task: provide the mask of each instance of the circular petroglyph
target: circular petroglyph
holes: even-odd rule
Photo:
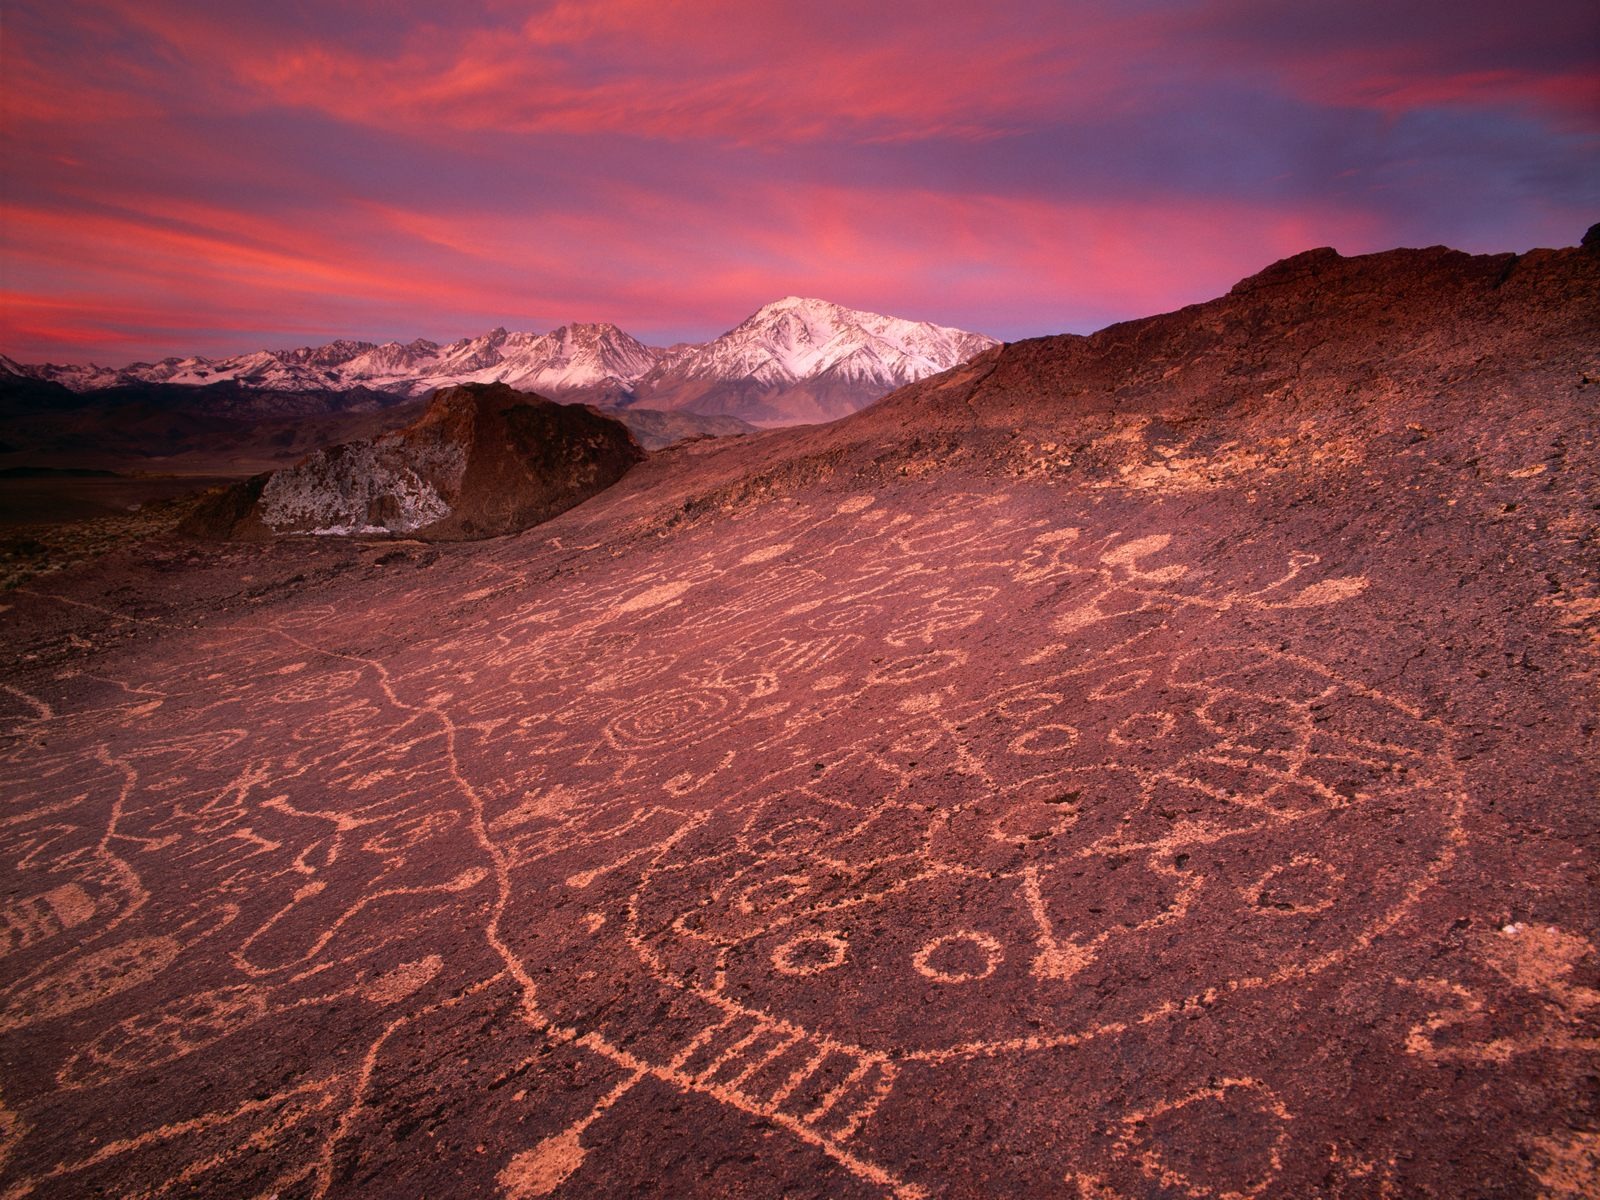
[[[917,971],[925,977],[941,984],[962,984],[985,979],[992,975],[1004,956],[1002,944],[998,939],[979,931],[963,930],[934,938],[917,951],[912,960]]]
[[[1058,723],[1050,723],[1037,726],[1011,740],[1009,748],[1013,754],[1041,756],[1057,754],[1075,744],[1079,737],[1078,730],[1072,726]]]
[[[1118,1170],[1128,1176],[1116,1182],[1146,1185],[1155,1180],[1190,1197],[1230,1197],[1247,1200],[1266,1194],[1281,1174],[1292,1114],[1270,1090],[1254,1079],[1225,1079],[1215,1084],[1125,1115],[1116,1144]],[[1175,1136],[1181,1130],[1190,1136]]]
[[[867,677],[867,683],[878,685],[898,685],[911,683],[936,676],[958,668],[967,661],[967,654],[958,650],[942,650],[928,653],[911,655],[884,664]]]
[[[1064,795],[1058,799],[1026,801],[1007,806],[997,818],[991,822],[988,836],[994,841],[1019,846],[1061,834],[1077,822],[1080,804]]]
[[[785,976],[809,976],[839,967],[844,963],[848,954],[848,941],[838,932],[803,933],[781,943],[773,952],[771,961],[775,970]]]
[[[866,602],[856,602],[828,609],[807,621],[807,628],[821,632],[828,632],[848,629],[866,622],[883,611],[882,605]]]
[[[1007,697],[994,706],[994,712],[1005,720],[1031,725],[1035,718],[1060,706],[1064,699],[1063,694],[1040,692]]]
[[[1204,649],[1133,657],[1121,644],[1026,686],[964,696],[947,684],[966,657],[952,649],[880,663],[868,680],[881,686],[935,680],[892,696],[900,724],[825,743],[797,739],[794,766],[728,803],[717,853],[694,862],[677,846],[643,874],[632,928],[663,980],[801,1022],[862,1051],[936,1060],[1069,1044],[1166,1013],[1209,993],[1230,995],[1323,971],[1394,925],[1459,846],[1460,784],[1443,730],[1411,709],[1302,658],[1193,637]],[[1090,1014],[1066,1002],[1074,990],[1127,975],[1170,981],[1168,992],[1117,988]],[[871,1011],[829,1009],[818,987],[882,997]],[[771,826],[803,813],[821,821],[776,851]],[[1030,1026],[1021,1015],[1033,1005],[1058,1015],[1058,1028]],[[1209,949],[1222,936],[1233,946],[1226,975]],[[960,1015],[970,1003],[988,1014],[981,1035]],[[728,954],[719,972],[705,969],[719,946]]]
[[[798,874],[786,874],[762,880],[743,889],[738,895],[735,901],[736,908],[745,915],[754,915],[769,912],[791,903],[806,893],[812,883],[810,875]]]
[[[1176,716],[1168,712],[1147,712],[1133,714],[1120,721],[1108,734],[1109,741],[1120,746],[1139,745],[1156,741],[1169,735],[1176,726]]]

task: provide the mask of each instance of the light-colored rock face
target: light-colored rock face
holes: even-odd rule
[[[586,406],[560,404],[498,384],[474,384],[441,390],[418,419],[400,429],[316,451],[292,467],[234,488],[190,530],[206,537],[300,534],[331,535],[415,534],[425,538],[472,539],[516,532],[554,516],[613,484],[644,454],[624,425]]]
[[[292,468],[275,473],[263,488],[259,511],[262,522],[274,532],[334,535],[411,532],[449,517],[467,467],[468,447],[460,442],[444,440],[410,441],[394,433],[373,440],[320,450]]]

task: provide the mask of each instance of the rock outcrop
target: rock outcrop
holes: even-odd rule
[[[645,455],[626,427],[586,406],[561,404],[499,384],[468,384],[441,390],[418,419],[401,429],[316,451],[292,467],[234,486],[197,511],[185,531],[198,536],[257,538],[285,534],[400,534],[436,540],[469,540],[512,533],[543,522],[610,486]]]

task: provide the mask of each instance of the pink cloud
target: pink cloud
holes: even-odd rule
[[[1596,73],[1479,0],[1455,23],[1369,0],[1330,9],[1238,0],[1210,4],[938,3],[867,10],[854,5],[755,6],[723,0],[558,0],[528,9],[507,4],[300,10],[256,0],[216,7],[193,0],[83,0],[58,20],[13,20],[4,43],[3,139],[14,170],[0,195],[0,251],[7,261],[6,352],[55,356],[118,353],[144,335],[142,353],[256,348],[239,337],[461,335],[497,323],[534,327],[605,318],[660,341],[716,333],[771,298],[794,291],[1008,335],[1086,327],[1207,297],[1278,256],[1328,241],[1349,252],[1381,248],[1431,220],[1470,213],[1456,228],[1494,231],[1507,196],[1517,204],[1515,238],[1574,237],[1586,221],[1561,154],[1598,111]],[[1412,133],[1367,156],[1358,141],[1418,110],[1451,110],[1454,157],[1441,171]],[[1458,181],[1478,178],[1472,114],[1482,112],[1498,148],[1544,126],[1561,128],[1525,164],[1486,162],[1486,196],[1471,209]]]
[[[469,333],[493,323],[548,326],[565,319],[612,320],[647,338],[691,327],[711,333],[729,327],[763,302],[788,292],[818,294],[859,306],[982,329],[995,319],[1045,332],[1158,311],[1213,295],[1235,282],[1241,261],[1256,269],[1335,229],[1358,249],[1371,244],[1378,230],[1359,212],[1151,200],[1139,203],[1064,203],[992,195],[955,196],[919,189],[749,184],[737,210],[716,193],[667,204],[645,189],[617,191],[606,214],[578,209],[543,215],[535,237],[517,216],[462,208],[439,212],[369,202],[344,228],[316,232],[200,204],[133,203],[126,212],[65,214],[12,206],[1,214],[18,262],[69,267],[70,288],[7,298],[8,347],[37,346],[51,356],[106,352],[127,342],[98,319],[62,326],[64,311],[137,313],[140,296],[162,291],[193,298],[216,338],[226,341],[230,329],[281,329],[285,312],[297,314],[292,328],[340,330],[354,323],[376,336],[411,337],[420,332]],[[182,315],[154,302],[149,326],[182,328]],[[202,348],[174,341],[162,353]],[[226,321],[212,320],[213,306],[231,313]]]
[[[257,102],[311,108],[351,122],[433,136],[441,130],[580,133],[613,132],[667,139],[715,138],[749,145],[844,136],[873,140],[950,136],[983,137],[1047,115],[1065,104],[1104,101],[1113,87],[1107,52],[1128,53],[1154,33],[1149,22],[1110,14],[1098,6],[1077,3],[1055,11],[1053,21],[1026,28],[965,5],[939,4],[905,16],[886,9],[867,18],[853,6],[825,4],[781,9],[711,0],[552,5],[513,27],[461,8],[446,22],[419,23],[399,48],[384,52],[357,49],[292,26],[250,20],[231,10],[196,10],[170,0],[105,0],[103,8],[180,56],[217,102],[235,106],[251,93]],[[17,106],[44,111],[55,84],[44,78],[24,86]],[[115,102],[75,108],[74,117],[116,111]]]
[[[431,139],[452,132],[622,134],[668,140],[706,138],[754,146],[844,138],[868,142],[999,135],[1096,108],[1140,105],[1152,86],[1206,86],[1255,79],[1303,100],[1399,112],[1435,105],[1527,104],[1593,123],[1600,114],[1600,79],[1591,64],[1485,64],[1480,49],[1455,27],[1489,20],[1483,13],[1441,14],[1431,36],[1327,37],[1312,18],[1301,31],[1254,0],[1215,5],[1154,7],[1020,3],[992,8],[939,2],[906,12],[833,3],[773,7],[714,0],[548,4],[514,24],[489,7],[456,6],[432,19],[413,20],[393,44],[375,47],[324,36],[316,27],[168,0],[103,0],[101,10],[156,39],[204,85],[211,104],[299,106],[363,126],[400,130]],[[17,112],[72,117],[116,111],[113,96],[148,104],[152,82],[129,79],[128,89],[101,86],[92,102],[75,98],[78,83],[26,70],[11,83]],[[109,63],[114,79],[131,68]]]
[[[1516,6],[1496,0],[1418,0],[1399,6],[1388,0],[1346,0],[1338,6],[1283,5],[1274,0],[1223,0],[1179,17],[1174,30],[1202,42],[1235,67],[1266,75],[1286,94],[1314,103],[1372,108],[1392,116],[1421,109],[1522,107],[1592,131],[1600,126],[1600,11],[1588,0],[1531,0]]]

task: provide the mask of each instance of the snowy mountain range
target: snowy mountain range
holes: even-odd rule
[[[451,384],[500,382],[564,400],[736,416],[764,426],[833,419],[863,407],[896,388],[949,368],[998,343],[981,334],[850,309],[821,300],[790,297],[766,305],[732,330],[709,342],[664,349],[648,346],[611,323],[569,324],[546,333],[510,332],[503,328],[443,345],[422,339],[381,344],[342,340],[316,347],[251,353],[224,358],[176,357],[114,369],[93,366],[21,365],[0,354],[0,371],[61,384],[76,393],[145,382],[200,386],[220,383],[283,392],[364,388],[414,398]]]

